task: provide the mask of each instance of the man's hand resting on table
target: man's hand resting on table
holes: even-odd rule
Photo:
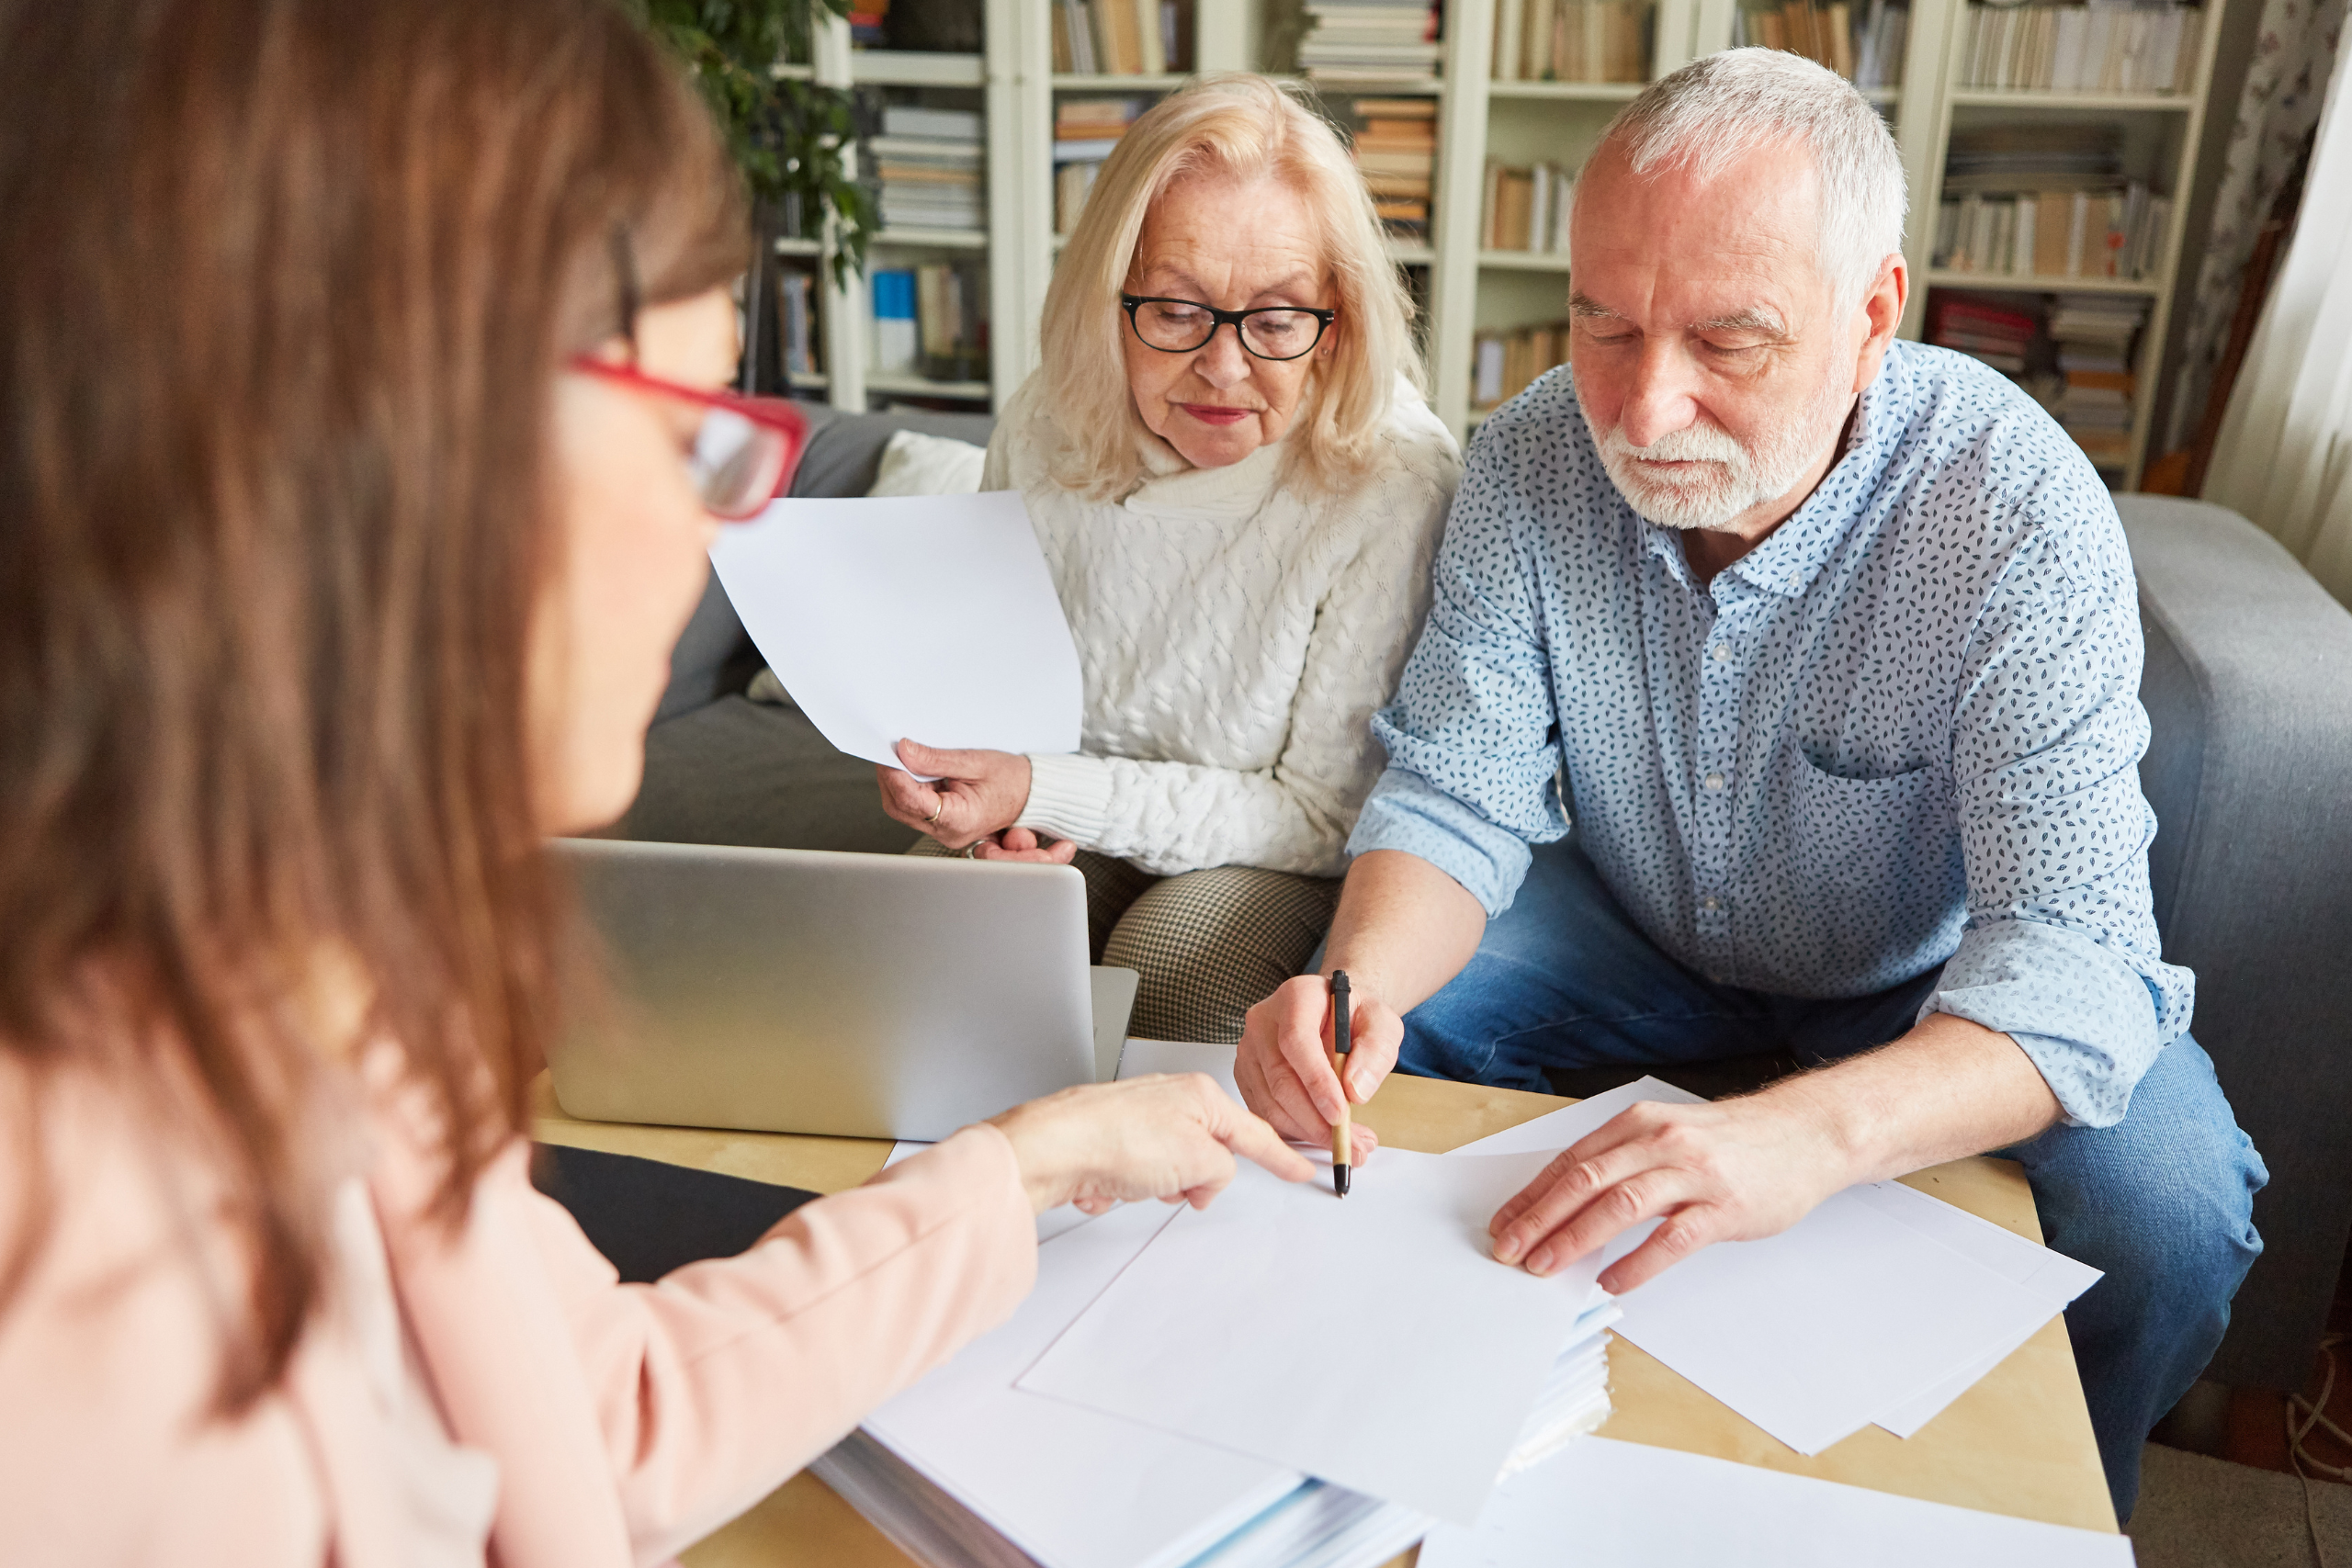
[[[1537,1179],[1497,1211],[1489,1225],[1497,1260],[1548,1276],[1645,1221],[1665,1217],[1647,1239],[1602,1275],[1600,1283],[1614,1294],[1634,1290],[1702,1247],[1721,1241],[1758,1239],[1786,1230],[1822,1201],[1851,1183],[1843,1149],[1803,1096],[1766,1094],[1711,1104],[1635,1104],[1555,1158]]]

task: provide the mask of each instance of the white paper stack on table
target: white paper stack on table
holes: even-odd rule
[[[1605,1331],[1618,1312],[1593,1283],[1594,1268],[1547,1281],[1494,1266],[1484,1248],[1487,1216],[1543,1162],[1527,1155],[1463,1160],[1388,1151],[1364,1168],[1344,1204],[1322,1183],[1293,1187],[1249,1168],[1206,1212],[1133,1205],[1057,1232],[1040,1250],[1038,1286],[1012,1320],[884,1407],[814,1468],[907,1553],[935,1568],[1035,1562],[1055,1568],[1275,1565],[1372,1568],[1422,1537],[1438,1516],[1469,1524],[1505,1472],[1536,1462],[1607,1418]],[[1206,1069],[1230,1078],[1231,1052],[1130,1042],[1121,1073]]]

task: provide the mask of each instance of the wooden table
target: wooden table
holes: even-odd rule
[[[2055,1319],[1909,1440],[1871,1426],[1811,1460],[1797,1454],[1622,1337],[1608,1350],[1615,1413],[1600,1431],[1611,1438],[1653,1444],[1962,1506],[2113,1533],[2117,1527],[2062,1317]],[[544,1142],[642,1156],[829,1193],[861,1183],[878,1171],[891,1145],[884,1142],[580,1122],[560,1113],[543,1077],[537,1088],[536,1136]],[[688,1568],[906,1568],[908,1560],[820,1483],[804,1472],[745,1515],[684,1554]],[[1440,1153],[1570,1103],[1554,1097],[1394,1076],[1358,1114],[1388,1145]],[[2038,1242],[2041,1235],[2029,1187],[2015,1163],[1977,1156],[1929,1168],[1904,1179],[1908,1184]]]

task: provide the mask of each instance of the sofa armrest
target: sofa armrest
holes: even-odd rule
[[[2132,495],[2118,499],[2138,577],[2147,660],[2142,691],[2154,732],[2141,778],[2159,821],[2150,868],[2165,957],[2198,974],[2193,1034],[2210,1053],[2238,1120],[2267,1161],[2273,1179],[2255,1207],[2266,1250],[2247,1278],[2211,1375],[2226,1384],[2300,1388],[2311,1367],[2352,1226],[2352,1140],[2343,1130],[2352,1089],[2352,617],[2278,543],[2238,514],[2201,502]]]

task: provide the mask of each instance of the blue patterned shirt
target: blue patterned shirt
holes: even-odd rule
[[[2008,380],[1961,355],[1897,342],[1865,394],[1838,459],[1812,497],[1756,548],[1706,583],[1690,570],[1677,532],[1640,520],[1604,473],[1566,368],[1547,375],[1478,430],[1435,570],[1433,609],[1392,705],[1374,720],[1391,758],[1348,847],[1407,851],[1443,869],[1495,915],[1510,906],[1537,843],[1560,839],[1574,814],[1577,840],[1635,923],[1668,954],[1720,984],[1802,998],[1865,996],[1945,965],[1923,1012],[1948,1011],[2017,1038],[2076,1125],[2115,1123],[2157,1051],[2188,1026],[2194,976],[2160,960],[2145,854],[2156,827],[2135,773],[2150,730],[2137,694],[2143,654],[2132,570],[2115,507],[2080,450]]]

